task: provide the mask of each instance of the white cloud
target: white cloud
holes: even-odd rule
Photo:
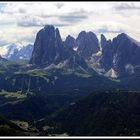
[[[38,29],[23,28],[17,27],[19,28],[12,28],[4,29],[6,28],[2,29],[1,28],[0,35],[0,42],[4,42],[3,43],[0,43],[0,45],[5,45],[3,44],[5,43],[9,44],[7,43],[23,42],[30,42],[28,43],[34,42],[35,36],[38,30]]]
[[[76,37],[81,30],[92,31],[98,34],[103,33],[109,37],[113,37],[120,32],[125,32],[133,36],[140,41],[139,33],[140,31],[140,13],[139,4],[135,2],[107,2],[68,2],[19,2],[21,3],[15,2],[7,3],[5,6],[1,7],[0,18],[0,29],[1,27],[0,36],[2,44],[6,42],[25,41],[34,41],[35,36],[38,30],[42,28],[46,24],[52,24],[59,28],[63,38],[70,34]]]

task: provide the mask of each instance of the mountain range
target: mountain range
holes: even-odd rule
[[[105,36],[101,33],[100,42],[95,33],[88,31],[90,32],[82,31],[78,34],[77,38],[75,38],[70,35],[69,34],[63,42],[58,28],[56,28],[52,25],[47,25],[38,32],[35,41],[34,45],[28,44],[30,45],[25,46],[21,43],[16,43],[10,44],[0,47],[0,51],[1,57],[11,61],[28,60],[31,65],[42,67],[48,67],[48,69],[56,68],[58,69],[62,68],[66,68],[71,70],[78,69],[86,73],[90,73],[93,71],[98,73],[107,77],[116,78],[126,77],[127,76],[132,75],[138,71],[139,71],[140,63],[139,61],[140,57],[140,43],[124,33],[119,34],[119,35],[111,40],[107,40]]]
[[[20,47],[23,45],[13,45],[4,47],[8,50],[12,50],[18,53],[9,53],[10,51],[6,53],[12,61],[6,59],[1,57],[0,59],[1,65],[0,69],[1,75],[0,88],[10,91],[21,91],[25,93],[30,91],[37,93],[46,93],[46,89],[49,92],[54,92],[63,90],[75,92],[76,90],[80,90],[80,92],[86,92],[88,89],[88,93],[97,90],[112,90],[114,87],[114,90],[118,89],[123,90],[138,90],[140,89],[139,85],[140,81],[139,79],[140,75],[140,63],[139,59],[140,55],[140,43],[124,33],[119,34],[119,35],[111,40],[107,40],[105,36],[101,34],[100,42],[95,33],[88,31],[90,32],[81,31],[76,39],[70,35],[67,36],[65,40],[62,40],[59,30],[52,25],[47,25],[39,31],[36,36],[35,40],[34,45],[28,45],[24,47]],[[26,60],[28,56],[28,62],[16,62],[21,56]],[[65,84],[60,84],[60,82],[63,83]]]
[[[58,29],[51,25],[47,25],[37,33],[36,40],[35,40],[33,52],[29,63],[36,66],[41,66],[50,68],[63,68],[76,69],[76,68],[80,69],[80,70],[88,73],[94,71],[105,76],[115,78],[121,77],[125,77],[133,74],[139,69],[140,63],[139,58],[140,60],[140,43],[133,39],[131,37],[124,33],[119,34],[119,35],[111,40],[107,40],[105,36],[102,33],[100,41],[98,39],[96,35],[92,32],[81,31],[76,39],[72,36],[68,35],[64,41],[62,41],[61,36]]]
[[[4,58],[8,60],[14,61],[23,60],[29,60],[31,56],[33,48],[33,45],[29,44],[26,46],[25,46],[21,43],[11,43],[13,44],[8,44],[0,47],[0,55]]]

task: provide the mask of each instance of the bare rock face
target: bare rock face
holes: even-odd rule
[[[61,37],[59,33],[59,30],[54,28],[55,27],[51,25],[47,25],[37,33],[36,39],[34,44],[34,48],[30,62],[30,64],[40,65],[44,64],[48,65],[52,63],[57,63],[63,59],[63,43]]]
[[[73,48],[75,47],[76,41],[73,37],[69,36],[68,36],[64,42],[62,40],[58,29],[51,25],[47,25],[37,33],[36,39],[34,44],[34,48],[31,59],[30,60],[30,64],[32,64],[38,66],[44,66],[46,67],[52,64],[55,66],[59,66],[59,64],[64,65],[63,67],[67,67],[71,69],[81,68],[88,68],[88,67],[85,61]]]
[[[105,36],[102,34],[101,35],[101,48],[104,49],[107,44],[107,40]]]
[[[73,37],[69,35],[65,38],[67,39],[64,41],[65,46],[69,48],[69,49],[73,49],[77,47],[76,39]]]
[[[103,48],[102,53],[102,57],[100,61],[101,64],[103,68],[105,68],[106,71],[110,70],[111,68],[115,70],[118,74],[120,76],[128,75],[129,74],[133,74],[134,72],[135,67],[139,66],[140,64],[140,43],[139,43],[130,37],[126,34],[125,33],[121,33],[111,41],[107,41],[106,45]]]
[[[92,54],[96,53],[100,50],[99,46],[99,42],[96,36],[93,32],[87,32],[84,31],[80,32],[76,40],[78,46],[78,50],[77,51],[79,55],[86,59],[89,59],[92,55]]]

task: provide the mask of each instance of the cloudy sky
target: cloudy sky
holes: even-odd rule
[[[36,34],[43,26],[47,24],[51,24],[59,28],[61,35],[63,39],[69,34],[73,35],[75,38],[79,32],[83,30],[95,32],[99,37],[101,33],[105,34],[107,38],[112,38],[123,31],[135,39],[140,40],[140,2],[39,2],[10,2],[4,3],[6,2],[0,2],[0,47],[8,43],[13,43],[17,42],[30,43],[34,42]]]

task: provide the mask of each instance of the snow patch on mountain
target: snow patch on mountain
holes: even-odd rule
[[[33,45],[30,45],[30,44],[26,46],[25,46],[21,43],[17,42],[19,43],[14,43],[5,45],[0,47],[0,55],[4,58],[8,59],[9,60],[18,60],[23,59],[27,60],[25,59],[30,59],[33,48]]]
[[[116,71],[112,68],[106,73],[105,72],[105,76],[113,78],[117,78],[118,76]]]
[[[74,47],[73,50],[76,51],[78,50],[78,47]]]

